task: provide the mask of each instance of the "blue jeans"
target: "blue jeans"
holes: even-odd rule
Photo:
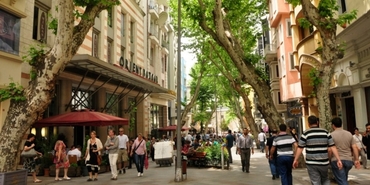
[[[339,170],[337,165],[337,161],[332,161],[331,164],[332,170],[335,177],[335,179],[338,184],[339,185],[348,185],[348,174],[350,170],[354,164],[353,161],[345,160],[341,160],[343,167],[341,170]]]
[[[292,170],[293,160],[294,160],[293,156],[278,156],[277,159],[277,164],[279,175],[280,173],[281,181],[282,185],[293,185],[292,174]]]
[[[270,160],[272,159],[269,159],[269,163],[271,174],[276,177],[280,176],[279,175],[277,168],[277,160],[275,157],[274,159]]]
[[[135,154],[135,163],[137,170],[137,172],[142,173],[143,173],[144,163],[144,159],[145,155],[141,155]]]

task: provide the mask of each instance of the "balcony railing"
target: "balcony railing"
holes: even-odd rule
[[[276,53],[276,44],[266,44],[264,50],[263,54],[265,55],[268,54],[272,53]]]
[[[151,23],[150,34],[150,35],[156,37],[158,40],[158,31],[156,27],[156,25],[152,24]]]

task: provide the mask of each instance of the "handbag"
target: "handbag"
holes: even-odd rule
[[[145,169],[148,169],[149,166],[148,157],[149,156],[145,155],[144,164]]]
[[[23,150],[21,154],[21,157],[29,158],[36,157],[38,155],[35,149],[33,147],[32,149],[25,151],[27,150]]]
[[[102,156],[98,154],[96,154],[97,156],[97,164],[100,165],[101,165],[102,161]]]

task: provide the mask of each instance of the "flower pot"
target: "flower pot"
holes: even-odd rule
[[[50,169],[48,168],[44,168],[44,175],[45,177],[49,177],[50,175]]]

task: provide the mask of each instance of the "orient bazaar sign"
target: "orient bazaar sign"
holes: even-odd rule
[[[145,78],[155,82],[156,83],[158,83],[158,76],[157,76],[149,71],[146,70],[132,62],[130,62],[122,57],[120,57],[119,64],[120,66],[125,68],[126,69],[130,72],[138,75]]]

